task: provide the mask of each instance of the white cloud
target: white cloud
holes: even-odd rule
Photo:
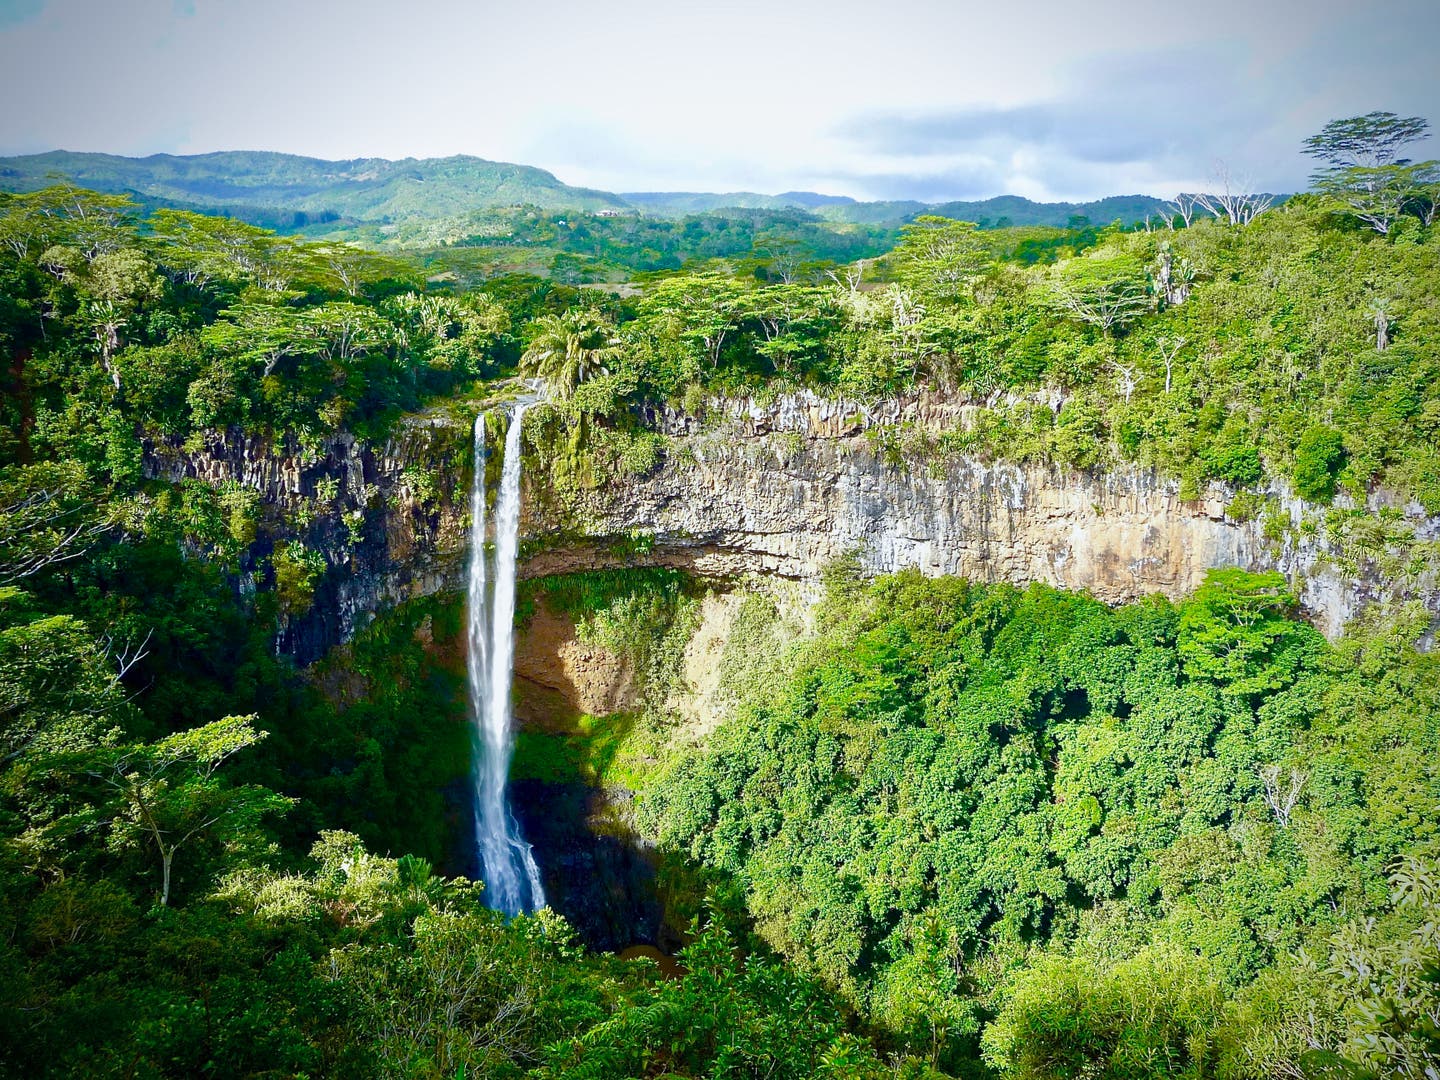
[[[323,157],[476,155],[545,166],[569,182],[616,189],[816,189],[860,196],[967,197],[1008,191],[1045,197],[1084,197],[1143,190],[1164,194],[1205,177],[1213,157],[1225,156],[1271,186],[1297,186],[1306,174],[1297,143],[1330,117],[1384,107],[1440,118],[1440,92],[1430,51],[1440,20],[1434,0],[1375,0],[1362,11],[1340,0],[1213,0],[1202,20],[1181,5],[1140,10],[1130,3],[895,1],[882,7],[853,0],[740,0],[703,6],[639,0],[600,5],[558,0],[546,6],[478,0],[429,0],[401,5],[375,0],[54,0],[19,21],[4,15],[25,6],[10,0],[0,11],[0,97],[14,104],[0,119],[0,152],[61,148],[130,153],[272,149]]]

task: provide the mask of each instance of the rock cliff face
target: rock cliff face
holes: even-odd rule
[[[174,440],[147,444],[143,464],[148,477],[175,482],[198,480],[216,486],[234,484],[258,492],[263,507],[256,540],[241,560],[239,588],[251,592],[272,574],[267,563],[279,541],[297,541],[322,554],[327,567],[308,610],[281,617],[275,649],[306,665],[354,634],[380,609],[410,598],[463,586],[471,444],[468,424],[442,417],[415,417],[405,423],[383,444],[367,445],[344,433],[317,449],[232,433],[214,433],[197,449]]]
[[[1324,528],[1325,509],[1307,505],[1277,486],[1267,492],[1270,522],[1227,515],[1227,492],[1215,486],[1200,501],[1181,501],[1178,483],[1141,468],[1092,473],[949,457],[926,462],[895,455],[877,435],[902,428],[940,430],[963,423],[966,408],[918,399],[866,411],[850,404],[794,394],[762,407],[750,402],[714,403],[708,423],[668,410],[649,419],[672,438],[665,463],[648,475],[607,485],[580,497],[577,533],[599,536],[653,535],[654,547],[644,558],[714,576],[751,572],[814,579],[832,559],[851,555],[876,574],[905,568],[1022,584],[1037,580],[1120,603],[1154,591],[1176,598],[1193,590],[1213,566],[1282,571],[1298,587],[1305,610],[1330,637],[1371,602],[1415,598],[1440,614],[1435,562],[1440,519],[1375,492],[1366,509],[1391,521],[1384,540],[1350,541],[1342,527]],[[606,553],[581,547],[542,552],[530,561],[530,572],[552,572],[606,559]]]
[[[764,406],[743,402],[712,402],[704,421],[667,409],[647,418],[669,441],[661,462],[647,474],[611,480],[557,507],[541,467],[529,468],[523,529],[530,551],[522,572],[533,575],[612,565],[669,565],[712,577],[754,573],[813,580],[835,558],[852,556],[873,573],[905,568],[1020,584],[1041,581],[1119,602],[1157,591],[1175,598],[1194,589],[1212,566],[1282,571],[1297,585],[1307,614],[1331,637],[1370,602],[1416,598],[1440,614],[1436,567],[1440,519],[1374,493],[1367,520],[1387,523],[1356,542],[1324,515],[1277,488],[1267,492],[1269,524],[1227,516],[1226,493],[1217,488],[1195,503],[1180,500],[1177,483],[1140,469],[1087,473],[953,457],[917,462],[888,449],[884,434],[901,428],[940,430],[963,421],[964,407],[918,399],[871,409],[794,394]],[[365,447],[343,436],[306,461],[295,448],[218,438],[197,454],[157,445],[146,456],[152,476],[238,482],[257,490],[278,515],[269,543],[297,512],[309,507],[314,519],[296,534],[324,553],[330,569],[310,613],[283,627],[279,644],[303,662],[354,632],[371,611],[409,596],[459,587],[463,573],[465,496],[469,482],[469,428],[464,419],[415,418],[383,446]],[[266,552],[263,534],[252,569]],[[341,527],[348,513],[359,529]]]

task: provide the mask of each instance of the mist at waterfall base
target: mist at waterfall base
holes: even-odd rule
[[[475,730],[474,807],[477,858],[489,906],[510,915],[537,910],[546,904],[535,859],[508,804],[506,788],[513,750],[511,699],[514,651],[514,618],[520,499],[521,435],[524,414],[533,401],[515,403],[505,439],[500,483],[495,502],[493,548],[487,552],[486,413],[476,418],[474,438],[467,618],[468,641],[467,660],[470,711]]]

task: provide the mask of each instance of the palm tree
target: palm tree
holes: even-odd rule
[[[561,400],[568,399],[580,383],[597,374],[607,374],[605,363],[619,350],[613,324],[593,308],[567,311],[562,315],[544,315],[534,321],[536,331],[519,363],[523,375],[544,379],[551,397]]]

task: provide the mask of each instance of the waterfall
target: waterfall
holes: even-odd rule
[[[521,457],[520,438],[524,413],[533,402],[525,400],[515,405],[505,439],[501,481],[495,508],[494,558],[488,559],[485,545],[487,522],[485,413],[477,417],[474,435],[474,476],[471,498],[471,546],[468,573],[468,671],[470,711],[475,728],[475,817],[477,854],[489,906],[510,915],[543,907],[544,896],[530,845],[524,841],[506,798],[506,786],[513,749],[510,693],[513,673],[514,641],[513,632],[518,542]]]

